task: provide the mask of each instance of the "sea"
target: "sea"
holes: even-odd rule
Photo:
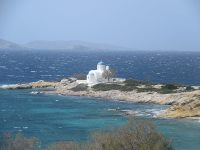
[[[21,133],[29,137],[35,137],[39,139],[43,145],[60,141],[84,141],[88,139],[93,132],[115,127],[119,127],[126,123],[129,118],[126,113],[133,113],[134,116],[152,121],[156,126],[157,130],[164,134],[168,138],[172,141],[174,147],[178,150],[200,150],[200,120],[176,119],[162,119],[156,118],[157,114],[170,106],[162,105],[124,102],[122,101],[104,100],[96,98],[71,96],[51,95],[46,95],[42,94],[34,95],[32,91],[38,91],[41,89],[29,89],[27,90],[0,90],[0,136],[7,131],[14,134]],[[87,74],[89,70],[96,68],[96,64],[101,60],[117,71],[117,76],[128,79],[130,78],[140,80],[144,80],[159,83],[173,83],[187,85],[200,85],[200,52],[185,52],[151,51],[86,51],[38,50],[0,50],[0,85],[5,85],[31,82],[41,80],[49,80],[47,81],[61,80],[62,78],[69,77],[77,73]]]

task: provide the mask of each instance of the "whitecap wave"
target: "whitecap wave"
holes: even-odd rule
[[[9,77],[15,77],[15,75],[6,75]]]
[[[19,129],[22,127],[15,126],[12,128]]]
[[[138,110],[139,109],[135,110],[130,110],[124,109],[126,110],[119,110],[122,112],[128,115],[139,116],[143,116],[155,118],[159,116],[158,115],[164,111],[163,109],[152,109]]]
[[[9,69],[5,66],[0,66],[0,69]]]
[[[48,68],[53,70],[57,68],[56,67],[50,66]]]
[[[53,75],[51,75],[39,75],[43,77],[49,77]]]
[[[17,84],[6,84],[4,85],[0,85],[0,89],[4,89],[13,88],[17,86]]]
[[[110,111],[117,111],[117,109],[113,109],[112,110],[111,108],[106,110]]]
[[[24,75],[15,76],[18,78],[18,77],[22,78],[26,77]]]
[[[42,94],[44,92],[36,91],[31,91],[30,94],[35,95]]]
[[[35,95],[39,94],[39,92],[37,91],[33,91],[29,93]]]

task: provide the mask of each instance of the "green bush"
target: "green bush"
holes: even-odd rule
[[[93,90],[98,91],[106,91],[113,90],[126,91],[130,91],[137,90],[139,92],[150,92],[154,91],[158,92],[158,89],[153,88],[151,85],[146,85],[146,87],[144,88],[139,88],[135,86],[132,85],[134,84],[127,84],[123,85],[115,84],[96,84],[98,85],[94,85],[93,88],[92,86]]]
[[[132,91],[136,89],[137,89],[137,88],[133,86],[129,86],[123,85],[125,86],[121,86],[120,91]]]
[[[82,91],[86,91],[88,88],[89,87],[85,84],[80,84],[70,89],[71,90],[75,92]]]
[[[147,85],[154,84],[147,81],[143,81],[137,80],[129,79],[123,82],[126,84],[124,85],[129,86],[136,86],[143,85]]]
[[[162,89],[174,90],[178,88],[178,86],[173,84],[167,84],[163,86],[162,85]]]
[[[115,84],[105,84],[101,83],[103,84],[98,84],[93,86],[93,88],[92,86],[93,90],[98,91],[103,91],[116,90],[120,90],[122,86],[123,85]]]
[[[195,89],[194,88],[190,86],[187,86],[185,90],[187,91],[191,91]]]
[[[138,81],[134,80],[128,80],[123,83],[125,83],[124,85],[116,84],[109,84],[105,83],[99,84],[93,86],[92,89],[96,91],[106,91],[113,90],[126,91],[130,91],[137,90],[137,92],[157,92],[163,94],[173,93],[178,92],[174,90],[178,88],[178,86],[171,84],[167,84],[162,86],[160,89],[156,88],[153,87],[152,84],[151,84],[147,82]],[[136,87],[140,85],[144,85],[146,86],[142,88]]]
[[[133,86],[120,85],[118,84],[96,84],[98,85],[94,85],[93,88],[92,86],[93,90],[98,91],[107,91],[112,90],[127,91],[131,91],[137,88]]]
[[[137,92],[158,92],[159,94],[160,90],[155,88],[149,87],[145,87],[147,88],[139,88],[138,87]]]
[[[178,86],[173,84],[168,84],[164,85],[161,87],[162,88],[157,91],[158,92],[164,94],[173,93],[177,92],[174,90],[178,89]]]

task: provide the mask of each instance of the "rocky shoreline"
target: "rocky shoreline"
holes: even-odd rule
[[[100,98],[112,100],[117,100],[144,103],[152,103],[166,105],[170,105],[170,107],[159,115],[160,117],[177,118],[196,118],[200,119],[200,88],[197,86],[191,90],[185,91],[185,87],[181,86],[169,93],[162,93],[158,92],[163,85],[159,84],[148,85],[141,83],[133,88],[136,89],[124,91],[116,89],[102,90],[96,90],[92,87],[88,87],[75,79],[69,78],[71,79],[64,79],[60,81],[51,82],[42,80],[25,84],[6,85],[0,86],[0,89],[7,89],[11,90],[18,89],[28,89],[41,88],[46,90],[41,91],[46,94],[59,94],[67,96],[84,96]],[[124,87],[123,83],[115,83],[115,85]],[[151,89],[147,90],[147,86],[151,86]],[[82,87],[80,88],[80,84]]]

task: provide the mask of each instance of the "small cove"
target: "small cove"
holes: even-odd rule
[[[200,145],[200,122],[184,119],[177,120],[175,119],[158,119],[154,118],[156,113],[166,108],[167,106],[152,104],[133,103],[117,101],[100,100],[95,98],[66,96],[50,95],[32,95],[30,90],[0,90],[0,103],[1,101],[0,110],[0,120],[1,118],[0,127],[0,133],[7,132],[16,133],[21,132],[27,136],[34,136],[41,140],[43,144],[64,140],[82,141],[87,139],[91,132],[101,129],[116,127],[125,124],[128,118],[125,113],[129,111],[133,112],[141,118],[146,118],[154,122],[159,130],[172,140],[176,149],[181,150],[189,150],[187,149],[197,150]]]

